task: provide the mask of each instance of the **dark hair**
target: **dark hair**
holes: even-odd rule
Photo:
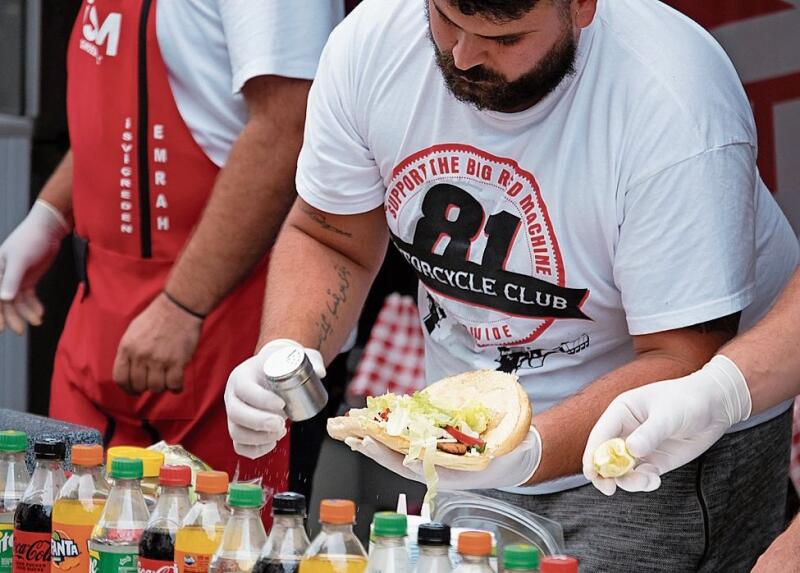
[[[462,13],[467,16],[477,15],[500,22],[512,21],[518,19],[526,14],[534,8],[541,2],[546,1],[551,1],[565,8],[570,2],[570,0],[448,0],[450,4],[456,8]]]

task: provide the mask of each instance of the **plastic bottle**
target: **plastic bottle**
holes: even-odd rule
[[[407,516],[407,526],[406,547],[408,552],[409,568],[411,570],[415,569],[419,553],[417,539],[419,526],[424,523],[430,523],[430,506],[424,503],[421,509],[421,515],[408,514],[407,507],[407,498],[405,493],[398,494],[398,500],[396,512]],[[372,549],[371,547],[374,536],[371,529],[370,536],[370,545],[369,552],[371,553]]]
[[[297,573],[301,559],[310,544],[304,525],[304,521],[306,514],[306,501],[303,495],[290,492],[274,495],[272,506],[273,525],[260,557],[254,568],[252,573]]]
[[[520,544],[514,544],[503,547],[503,567],[505,572],[524,573],[535,573],[539,572],[540,553],[538,549],[532,545]]]
[[[138,543],[149,519],[149,512],[141,488],[140,482],[143,472],[143,465],[141,459],[113,458],[109,474],[113,483],[108,499],[98,522],[94,529],[89,544],[90,566],[92,573],[137,573],[138,559]]]
[[[560,555],[546,556],[540,560],[540,573],[578,573],[579,564],[577,559],[570,556]]]
[[[27,446],[27,435],[23,432],[10,430],[0,432],[0,496],[0,560],[0,573],[10,573],[12,569],[14,517],[16,508],[23,496],[30,478],[25,461],[25,457]]]
[[[51,570],[51,514],[54,501],[65,481],[63,462],[65,455],[65,442],[56,440],[43,440],[35,442],[34,451],[36,461],[34,473],[15,512],[13,572],[47,573]]]
[[[353,532],[356,510],[355,504],[349,500],[322,500],[320,508],[320,521],[322,525],[322,530],[313,540],[300,563],[299,573],[363,573],[366,569],[368,561],[366,552],[362,545]]]
[[[420,525],[418,529],[418,536],[417,540],[419,551],[419,556],[414,573],[450,573],[452,569],[452,564],[449,557],[450,537],[450,527],[437,521]]]
[[[225,528],[220,546],[215,553],[212,559],[209,571],[213,573],[250,573],[259,557],[260,552],[266,541],[267,536],[262,522],[260,518],[260,511],[264,503],[263,496],[263,491],[259,485],[234,483],[229,487],[228,504],[232,510],[232,514]]]
[[[51,567],[52,573],[61,573],[65,571],[72,573],[89,573],[88,541],[104,507],[109,494],[110,487],[103,475],[103,448],[99,445],[73,445],[71,453],[73,472],[61,489],[53,506],[52,518]]]
[[[458,566],[454,569],[454,573],[495,573],[488,562],[492,551],[492,538],[490,533],[482,531],[465,531],[460,534],[458,538],[458,551],[461,561]]]
[[[220,544],[225,526],[231,513],[225,505],[225,495],[228,489],[228,475],[224,472],[209,471],[197,473],[195,489],[199,499],[190,509],[177,533],[175,543],[175,560],[179,573],[208,573],[211,559]]]
[[[139,542],[139,556],[138,573],[164,573],[177,571],[174,552],[175,537],[178,529],[190,508],[189,491],[192,474],[190,466],[181,465],[163,465],[160,469],[159,481],[160,493],[155,507]]]
[[[409,573],[409,560],[405,540],[407,533],[407,516],[393,512],[380,512],[375,514],[373,522],[373,528],[375,539],[373,550],[369,553],[368,566],[368,573]]]
[[[129,446],[116,446],[108,449],[107,454],[107,466],[111,467],[113,460],[120,458],[137,459],[141,459],[143,466],[143,472],[140,484],[147,505],[148,511],[152,512],[157,501],[160,468],[164,463],[165,457],[163,453],[139,447]]]

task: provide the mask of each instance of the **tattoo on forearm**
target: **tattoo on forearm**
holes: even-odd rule
[[[705,334],[714,332],[718,332],[734,336],[737,334],[741,315],[741,311],[733,314],[706,322],[693,325],[688,327],[691,330]]]
[[[312,220],[325,230],[331,231],[339,235],[348,237],[349,238],[353,238],[351,233],[338,228],[328,223],[325,215],[309,207],[301,206],[301,211],[307,215]]]
[[[351,272],[345,266],[337,263],[334,267],[337,272],[338,280],[338,284],[336,288],[329,288],[325,290],[328,297],[326,304],[326,311],[320,313],[320,319],[315,323],[319,331],[317,348],[321,350],[322,344],[334,333],[333,322],[338,319],[341,312],[341,306],[348,300],[349,294]]]

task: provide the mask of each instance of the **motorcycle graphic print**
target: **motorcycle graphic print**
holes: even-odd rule
[[[497,157],[473,147],[462,145],[437,145],[417,153],[402,161],[395,169],[383,204],[393,243],[415,270],[429,297],[426,327],[430,335],[445,316],[464,326],[478,348],[523,346],[536,340],[558,319],[592,320],[582,310],[590,290],[568,286],[561,253],[540,188],[534,176],[510,159]]]

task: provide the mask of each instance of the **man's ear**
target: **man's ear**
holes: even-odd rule
[[[593,21],[596,13],[597,5],[597,0],[573,0],[570,9],[572,14],[574,25],[578,28],[582,29],[588,27]]]

